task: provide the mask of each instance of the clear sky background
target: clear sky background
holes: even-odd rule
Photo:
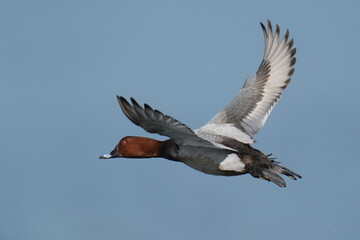
[[[116,1],[4,1],[0,1],[0,154],[0,240],[160,239],[354,239],[360,235],[359,149],[360,119],[359,103],[360,1]],[[267,153],[273,153],[283,165],[303,175],[303,179],[297,181],[287,180],[288,188],[280,188],[273,184],[249,176],[223,177],[205,175],[182,164],[160,159],[130,159],[99,160],[97,156],[110,152],[121,137],[127,135],[150,136],[160,140],[164,137],[149,134],[129,121],[121,112],[115,96],[135,97],[141,103],[145,102],[193,128],[200,127],[231,100],[241,87],[246,76],[252,76],[260,64],[264,47],[263,37],[259,22],[268,20],[280,25],[283,33],[288,28],[297,48],[297,61],[292,81],[264,127],[255,138],[258,142],[253,146]]]

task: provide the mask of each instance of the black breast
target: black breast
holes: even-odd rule
[[[168,139],[168,140],[163,141],[163,145],[159,153],[159,156],[173,161],[179,161],[178,158],[178,151],[179,147],[178,146],[172,139]]]

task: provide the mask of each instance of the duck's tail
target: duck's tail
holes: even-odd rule
[[[294,180],[296,180],[302,178],[302,176],[296,173],[285,167],[279,166],[280,162],[278,162],[271,158],[268,157],[271,155],[267,155],[265,160],[264,158],[263,160],[258,162],[256,161],[252,162],[252,164],[246,164],[247,171],[254,177],[263,179],[272,182],[276,184],[280,187],[286,187],[286,183],[282,177],[278,174],[282,174]]]

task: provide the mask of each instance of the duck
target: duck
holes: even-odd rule
[[[260,22],[265,41],[265,49],[261,63],[254,77],[246,79],[241,89],[231,102],[227,105],[203,126],[197,129],[193,130],[183,123],[146,104],[142,106],[132,97],[129,101],[120,95],[116,97],[122,111],[129,120],[149,133],[155,133],[169,138],[163,141],[150,138],[137,136],[126,136],[122,138],[111,152],[100,156],[99,159],[126,158],[162,158],[177,162],[181,162],[196,170],[207,174],[221,176],[234,176],[248,174],[254,177],[274,183],[280,187],[286,187],[286,183],[281,174],[295,180],[303,177],[284,166],[269,154],[265,154],[250,145],[255,142],[253,137],[264,125],[273,108],[288,85],[294,72],[296,48],[293,47],[294,39],[289,40],[289,31],[288,29],[280,40],[280,28],[277,24],[274,31],[269,19],[266,26]]]

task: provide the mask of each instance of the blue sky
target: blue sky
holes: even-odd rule
[[[360,127],[358,62],[360,53],[359,1],[177,1],[0,1],[0,107],[1,111],[0,210],[0,238],[8,240],[115,239],[353,239],[360,234],[358,217],[360,213],[358,138]],[[149,134],[131,123],[122,113],[116,101],[115,95],[131,96],[185,123],[192,128],[200,127],[232,99],[241,87],[246,76],[252,76],[261,62],[264,44],[259,22],[268,20],[280,25],[283,33],[288,28],[297,48],[297,61],[292,81],[264,127],[255,138],[258,142],[253,146],[267,153],[273,153],[283,165],[303,175],[303,179],[297,181],[287,180],[288,187],[284,189],[247,175],[238,177],[219,177],[206,175],[181,164],[159,159],[136,159],[99,160],[98,156],[111,150],[120,138],[126,135],[150,136],[160,140],[164,137]]]

